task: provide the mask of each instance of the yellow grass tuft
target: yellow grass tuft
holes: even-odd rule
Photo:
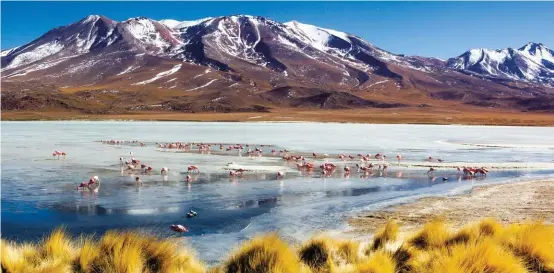
[[[302,245],[298,253],[299,253],[300,261],[305,264],[314,272],[331,272],[333,267],[334,267],[332,259],[328,240],[325,238],[314,238]]]
[[[524,258],[529,267],[539,272],[554,272],[554,226],[550,225],[548,226],[540,222],[534,223],[520,225],[514,224],[507,227],[503,233],[499,235],[500,241],[517,255]]]
[[[337,249],[334,251],[336,258],[333,260],[338,261],[347,264],[352,263],[356,263],[359,259],[359,255],[358,255],[360,247],[360,243],[356,241],[348,240],[342,241],[336,241],[334,245]]]
[[[490,218],[486,218],[481,221],[478,225],[479,230],[481,235],[484,236],[493,236],[497,235],[503,231],[503,229],[502,225],[495,220]]]
[[[24,272],[28,272],[28,266],[26,262],[25,258],[20,248],[14,243],[5,241],[3,238],[0,242],[1,244],[1,260],[2,268],[5,272],[9,273]]]
[[[443,221],[439,220],[435,220],[425,224],[422,230],[420,231],[408,241],[408,244],[420,249],[425,249],[438,247],[442,247],[446,243],[450,236],[450,234],[445,225]]]
[[[447,249],[436,249],[429,255],[427,264],[421,263],[418,267],[414,267],[414,272],[423,273],[430,272],[467,273],[476,272],[499,273],[524,273],[528,272],[522,261],[512,253],[499,246],[493,239],[487,238],[480,241],[473,241],[466,244],[459,244]]]
[[[87,238],[83,240],[82,244],[77,263],[79,269],[84,273],[89,273],[93,272],[93,267],[92,265],[94,260],[101,254],[98,245],[93,242],[91,238]]]
[[[376,250],[384,247],[386,243],[396,240],[398,235],[399,228],[398,224],[394,221],[393,220],[389,220],[385,226],[381,229],[376,232],[371,246],[371,250]]]
[[[41,245],[42,245],[41,255],[44,257],[48,257],[51,259],[56,260],[67,261],[72,259],[75,255],[75,249],[72,242],[71,238],[67,235],[63,229],[55,229],[52,233]]]
[[[395,262],[393,258],[389,253],[383,250],[379,250],[373,253],[372,253],[370,257],[366,260],[356,265],[354,272],[357,273],[396,273],[396,266]]]
[[[472,224],[462,228],[453,234],[444,244],[448,246],[459,244],[467,243],[471,241],[478,240],[482,239],[486,237],[493,237],[498,234],[502,231],[502,226],[494,220],[490,219],[486,219],[476,224]]]
[[[554,273],[554,226],[538,222],[503,226],[492,220],[486,219],[478,223],[466,226],[455,232],[449,232],[442,221],[433,221],[426,224],[410,238],[403,242],[396,242],[398,227],[391,221],[378,232],[369,244],[371,250],[368,256],[359,255],[360,242],[319,237],[307,241],[297,249],[292,249],[274,233],[256,237],[242,244],[222,263],[209,269],[199,262],[190,250],[183,247],[177,238],[161,239],[141,233],[109,231],[96,242],[90,237],[73,240],[61,229],[55,230],[38,244],[20,243],[0,240],[1,262],[1,272],[12,273],[198,273],[340,273],[423,273],[434,272],[459,273]],[[390,249],[392,245],[402,245],[397,249]],[[385,248],[384,244],[395,242]]]
[[[257,237],[245,243],[240,247],[234,251],[220,269],[220,272],[229,273],[261,273],[265,272],[282,273],[286,273],[301,272],[301,266],[295,253],[290,249],[286,243],[281,240],[277,234],[272,233],[267,235]]]

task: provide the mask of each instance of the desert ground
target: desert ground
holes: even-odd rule
[[[454,227],[460,227],[468,223],[476,222],[484,218],[493,218],[502,224],[507,224],[541,220],[547,223],[554,223],[554,179],[547,180],[491,185],[474,188],[470,194],[448,197],[433,197],[421,199],[415,202],[399,205],[364,213],[349,220],[349,224],[353,227],[352,232],[363,234],[374,232],[377,228],[381,227],[391,219],[397,220],[406,232],[420,227],[425,223],[438,218],[445,220]]]

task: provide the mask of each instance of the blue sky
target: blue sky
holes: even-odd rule
[[[90,14],[101,14],[118,21],[139,16],[144,16],[154,19],[192,20],[204,17],[238,14],[258,15],[284,22],[292,20],[347,32],[357,35],[378,46],[394,53],[445,58],[456,56],[471,48],[483,47],[493,49],[509,47],[519,47],[530,41],[541,42],[554,49],[554,2],[359,2],[1,2],[1,45],[3,50],[27,43],[43,34],[52,28],[72,23]]]

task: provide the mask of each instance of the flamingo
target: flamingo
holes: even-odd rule
[[[345,155],[344,154],[340,154],[338,158],[342,160],[346,159],[345,158]]]
[[[199,168],[193,165],[192,165],[188,167],[188,172],[191,173],[195,173],[193,172],[200,173],[199,169],[197,169]]]
[[[56,157],[57,155],[58,160],[62,154],[62,152],[58,151],[54,151],[52,155],[54,156],[52,157]]]
[[[398,154],[396,157],[399,164],[402,159],[402,155]]]
[[[136,184],[142,186],[143,184],[143,182],[139,179],[141,178],[137,176],[135,179]]]
[[[168,169],[169,168],[163,167],[161,170],[161,175],[167,175]]]
[[[350,167],[346,166],[345,165],[344,170],[346,173],[350,173],[351,171]]]
[[[351,155],[348,156],[352,161],[355,157]]]
[[[181,225],[175,224],[170,226],[170,229],[176,232],[180,232],[181,233],[190,231],[185,227]]]
[[[277,178],[281,178],[284,177],[284,173],[282,171],[278,171],[277,174]]]
[[[487,170],[483,167],[481,168],[479,168],[475,170],[475,174],[477,174],[477,173],[483,176],[486,176],[488,171],[489,170]]]
[[[475,172],[473,168],[470,168],[464,167],[463,170],[464,175],[470,178],[472,178],[474,176]]]
[[[312,154],[315,159],[317,159],[317,154],[316,153],[312,153]]]
[[[435,171],[436,170],[432,167],[428,170],[427,174],[431,174],[430,173]]]
[[[98,192],[100,185],[100,181],[98,176],[93,176],[88,182],[82,183],[78,186],[78,189],[83,189],[85,188],[92,192]]]
[[[187,175],[185,180],[186,182],[190,182],[192,178],[190,175]]]

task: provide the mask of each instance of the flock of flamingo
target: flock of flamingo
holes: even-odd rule
[[[231,145],[198,143],[174,142],[170,143],[156,143],[157,148],[162,149],[169,149],[180,150],[184,152],[215,153],[224,151],[228,154],[233,151],[238,151],[238,156],[261,157],[264,153],[263,148],[272,147],[271,145],[254,145],[253,150],[250,144],[235,144]],[[354,168],[359,173],[363,173],[366,175],[376,170],[386,174],[389,165],[386,154],[378,153],[374,155],[358,153],[357,156],[342,154],[337,154],[336,159],[341,160],[344,164],[343,170],[345,175],[349,175]],[[286,162],[296,162],[296,168],[301,171],[310,173],[314,171],[315,163],[309,162],[305,155],[301,154],[295,155],[286,149],[277,151],[273,147],[270,152],[273,157],[279,156]],[[131,161],[124,161],[120,158],[121,166],[130,171],[139,170],[144,174],[151,174],[154,168],[139,163],[141,162],[131,157]],[[483,176],[487,176],[488,170],[483,167],[456,167],[458,173],[463,174],[465,178],[470,179],[478,175]],[[339,169],[336,163],[325,162],[319,166],[322,176],[330,176]],[[130,141],[108,140],[101,143],[114,145],[133,144],[138,144],[142,147],[146,146],[143,142],[137,141]],[[247,170],[241,168],[229,169],[229,177],[242,176]],[[314,152],[310,156],[315,160],[323,159],[327,161],[334,158],[328,154],[318,154]],[[200,172],[197,166],[192,165],[187,168],[189,173],[198,173]],[[429,157],[425,161],[443,163],[444,159]],[[278,171],[275,176],[280,179],[286,174],[282,171]],[[434,175],[436,171],[432,166],[427,172],[428,175]],[[402,155],[398,154],[395,160],[399,163],[404,159]],[[359,162],[352,166],[348,166],[347,160]],[[161,175],[166,175],[168,170],[165,167],[161,169]],[[185,181],[190,182],[192,178],[188,174]]]
[[[293,154],[286,149],[277,151],[276,149],[272,148],[270,154],[274,157],[280,156],[287,163],[294,163],[297,170],[307,173],[312,173],[316,165],[315,160],[325,160],[319,167],[323,177],[331,176],[340,169],[338,165],[343,164],[342,168],[345,177],[349,177],[354,169],[359,173],[363,173],[362,177],[366,177],[371,174],[376,170],[382,174],[386,174],[389,164],[386,154],[378,153],[374,155],[358,153],[357,156],[345,154],[339,154],[335,157],[328,154],[322,154],[312,153],[311,158],[315,162],[309,162],[308,159],[309,154]],[[157,149],[171,149],[180,150],[184,152],[215,153],[224,151],[228,154],[233,151],[238,151],[238,156],[259,157],[263,156],[264,152],[262,148],[271,147],[271,145],[261,145],[258,148],[255,144],[253,149],[247,144],[224,145],[220,144],[190,143],[175,142],[171,143],[156,143]],[[152,174],[154,169],[151,167],[134,158],[132,152],[129,152],[130,160],[125,160],[120,156],[120,166],[122,171],[126,171],[133,174],[138,171],[142,174]],[[463,174],[464,178],[470,179],[479,175],[485,177],[489,171],[483,167],[478,168],[470,167],[456,167],[458,173]],[[97,192],[100,186],[100,180],[98,176],[94,176],[88,180],[78,185],[77,189]],[[115,145],[138,145],[143,148],[146,144],[139,141],[130,141],[110,140],[108,141],[100,141],[104,144]],[[193,182],[192,174],[199,174],[200,170],[196,165],[190,165],[187,169],[187,175],[184,182]],[[240,177],[249,170],[242,168],[231,168],[228,173],[230,177]],[[187,228],[181,225],[171,225],[170,229],[177,232],[188,232]],[[67,153],[55,150],[52,155],[55,159],[66,158]],[[443,163],[445,160],[428,157],[426,161]],[[166,166],[160,169],[161,176],[166,176],[169,170]],[[436,169],[432,167],[427,171],[427,175],[434,177]],[[282,170],[275,173],[278,180],[282,178],[286,175]],[[395,159],[399,163],[404,159],[402,155],[398,154]],[[135,180],[138,185],[142,185],[141,177],[137,176]],[[328,162],[333,159],[338,159],[339,163]],[[442,180],[448,180],[444,176]],[[229,162],[228,167],[233,164]]]

